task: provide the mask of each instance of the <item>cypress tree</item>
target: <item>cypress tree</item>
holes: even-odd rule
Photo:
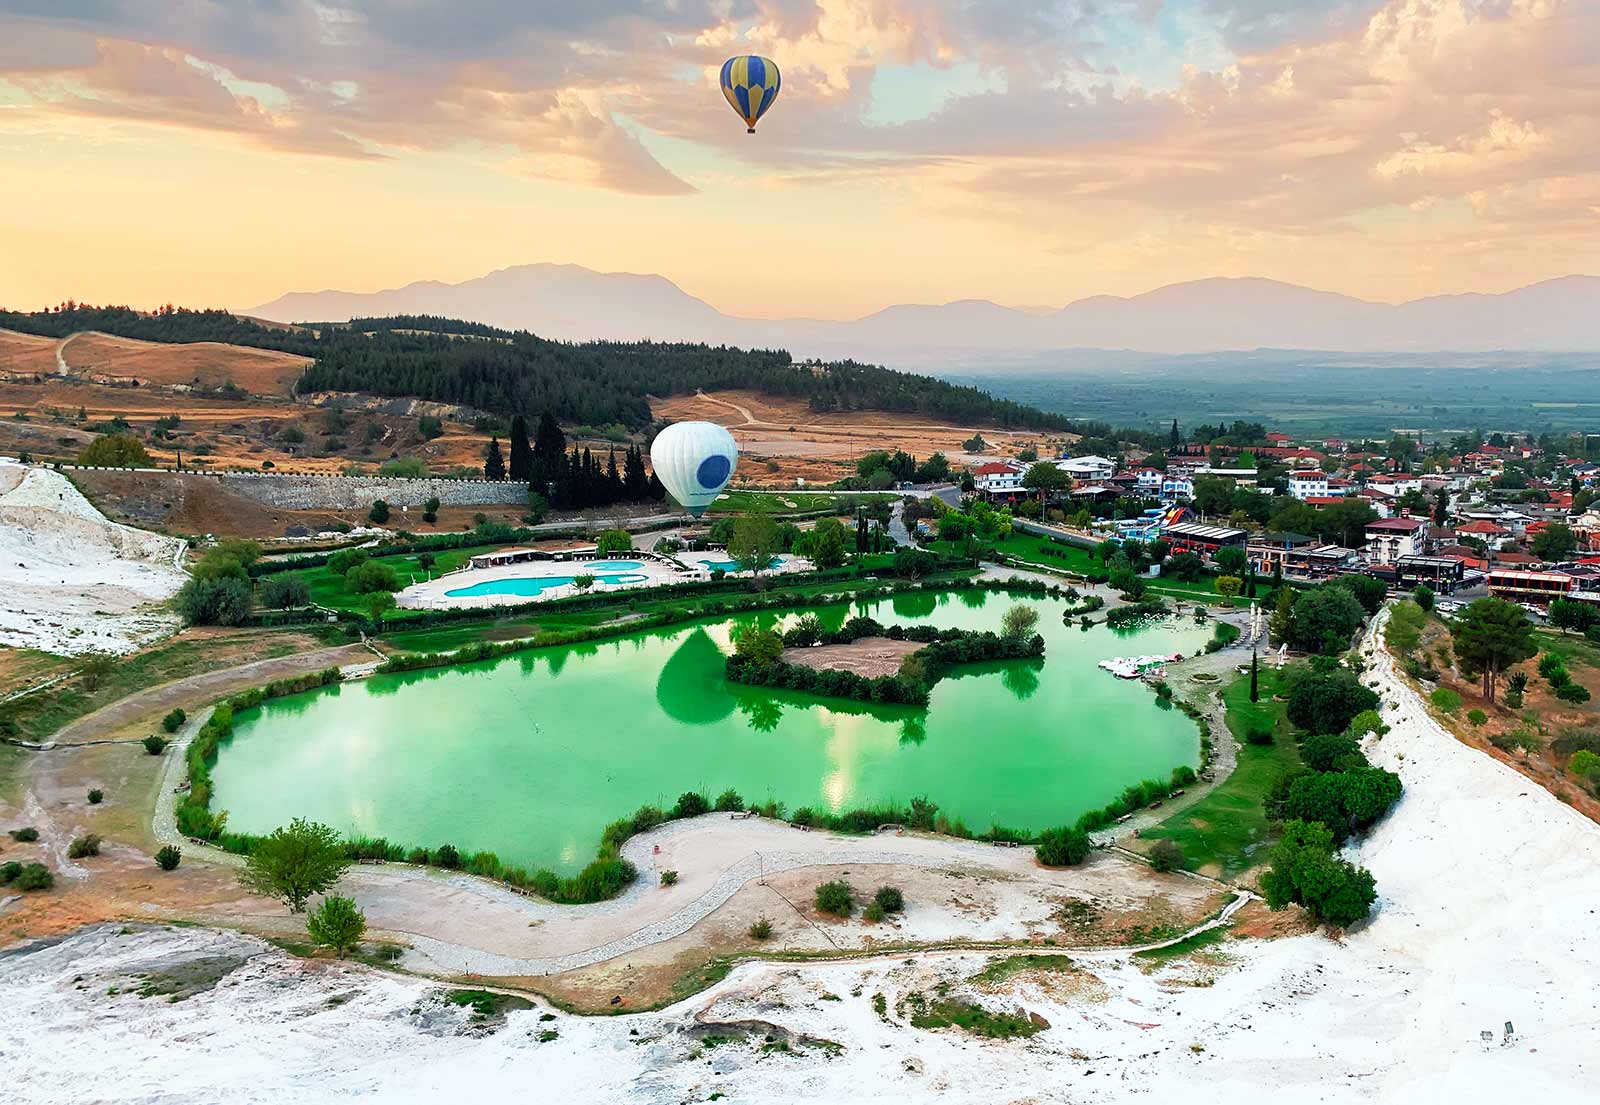
[[[506,469],[497,437],[492,437],[485,454],[484,474],[485,480],[500,481],[506,479]]]
[[[526,421],[521,414],[516,414],[511,421],[509,437],[509,475],[512,480],[529,480],[532,473],[532,454],[528,440]]]
[[[1258,674],[1258,656],[1253,649],[1252,656],[1250,690],[1250,701],[1254,703],[1259,701]]]

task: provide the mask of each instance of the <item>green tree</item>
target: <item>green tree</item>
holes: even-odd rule
[[[631,551],[635,548],[631,535],[624,529],[611,529],[600,534],[597,540],[597,552],[602,556]]]
[[[366,918],[353,899],[337,895],[327,895],[307,917],[307,933],[316,944],[332,949],[341,959],[358,945],[366,929]]]
[[[345,573],[346,587],[357,594],[366,594],[379,591],[392,592],[400,590],[402,585],[396,571],[391,565],[376,561],[367,560],[356,564]]]
[[[1149,853],[1149,858],[1152,868],[1158,872],[1166,873],[1183,869],[1186,865],[1184,855],[1180,846],[1170,839],[1160,839],[1153,844]]]
[[[1347,648],[1365,618],[1365,610],[1348,589],[1331,585],[1324,585],[1300,595],[1294,603],[1291,640],[1295,645],[1308,651],[1336,652]]]
[[[1412,597],[1413,602],[1424,611],[1432,611],[1435,599],[1435,592],[1426,585],[1419,585],[1413,590]]]
[[[1270,854],[1270,865],[1260,878],[1260,886],[1270,909],[1280,910],[1292,903],[1302,904],[1316,920],[1343,927],[1353,924],[1367,916],[1376,897],[1374,880],[1369,872],[1336,857],[1333,848],[1333,835],[1326,825],[1292,820],[1284,824],[1282,836]]]
[[[386,501],[382,499],[374,500],[369,513],[369,521],[380,525],[388,522],[390,517],[390,509]]]
[[[212,624],[229,626],[243,624],[250,615],[252,597],[249,583],[235,578],[219,579],[191,579],[182,586],[173,600],[174,607],[184,622],[190,625]]]
[[[1223,575],[1216,578],[1215,585],[1218,593],[1230,602],[1241,594],[1243,586],[1243,581],[1240,577],[1231,575]]]
[[[153,462],[141,441],[130,433],[113,433],[99,436],[81,451],[78,458],[78,464],[90,467],[149,467]]]
[[[1039,612],[1032,606],[1020,603],[1010,607],[1003,616],[1002,623],[1004,637],[1017,640],[1033,636],[1039,620]]]
[[[834,568],[843,565],[846,558],[847,530],[837,518],[822,518],[809,533],[809,557],[818,568]]]
[[[395,608],[396,604],[393,594],[386,591],[374,591],[367,594],[364,598],[362,604],[368,613],[372,622],[376,624],[381,623],[384,614]]]
[[[1072,826],[1064,826],[1044,830],[1039,833],[1036,843],[1036,857],[1039,863],[1045,866],[1075,866],[1087,857],[1091,849],[1091,840],[1085,830]]]
[[[1257,652],[1252,651],[1249,694],[1250,702],[1259,702],[1259,664]]]
[[[742,570],[750,571],[757,576],[768,567],[780,548],[779,532],[776,522],[770,515],[759,512],[749,512],[740,516],[735,523],[732,537],[727,544],[728,553],[739,565]]]
[[[1281,586],[1277,589],[1274,611],[1269,620],[1269,630],[1272,640],[1279,643],[1286,643],[1294,638],[1294,606],[1295,594],[1291,587]]]
[[[742,629],[735,638],[735,652],[738,657],[760,664],[771,664],[778,660],[784,648],[783,638],[773,631],[753,624]]]
[[[1042,460],[1031,465],[1023,476],[1023,486],[1038,494],[1041,499],[1070,488],[1072,483],[1071,478],[1053,463]]]
[[[287,827],[279,827],[258,842],[239,874],[240,883],[253,892],[281,900],[295,913],[304,912],[306,902],[312,894],[324,893],[337,883],[350,863],[339,835],[328,826],[296,817]]]
[[[1217,550],[1213,557],[1213,561],[1220,572],[1236,576],[1242,576],[1248,566],[1248,559],[1244,550],[1236,547],[1225,547]]]
[[[265,607],[276,609],[286,609],[306,605],[310,598],[309,585],[302,576],[292,573],[281,573],[262,579],[260,586],[260,602]]]
[[[1466,675],[1481,677],[1484,696],[1489,703],[1495,702],[1496,681],[1502,671],[1535,655],[1538,650],[1533,637],[1534,627],[1520,607],[1513,603],[1493,598],[1484,598],[1472,602],[1451,627],[1457,661]]]
[[[1542,560],[1549,562],[1558,562],[1570,559],[1578,547],[1576,535],[1569,525],[1559,522],[1552,522],[1533,536],[1531,544],[1532,552]]]
[[[500,481],[506,479],[506,466],[497,437],[491,437],[490,443],[485,447],[484,478],[490,481]]]
[[[1353,672],[1343,668],[1329,670],[1306,670],[1298,674],[1289,690],[1286,713],[1291,723],[1311,733],[1343,733],[1356,716],[1379,705],[1379,695],[1361,684]]]

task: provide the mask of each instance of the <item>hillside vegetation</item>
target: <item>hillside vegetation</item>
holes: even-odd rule
[[[854,362],[796,362],[785,351],[649,342],[555,342],[530,334],[429,316],[403,316],[280,330],[220,311],[171,308],[145,315],[127,308],[67,304],[44,312],[0,311],[0,328],[57,337],[86,330],[167,343],[212,341],[277,350],[315,358],[296,384],[297,392],[350,391],[462,404],[497,413],[550,412],[565,423],[620,424],[637,430],[651,421],[648,397],[692,393],[697,390],[746,389],[774,396],[803,399],[814,412],[873,410],[915,414],[955,422],[1035,429],[1065,429],[1068,419],[994,397],[977,388]]]

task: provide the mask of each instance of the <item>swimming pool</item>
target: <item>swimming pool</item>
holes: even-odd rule
[[[571,584],[575,576],[560,576],[522,577],[493,580],[445,592],[446,597],[465,598],[501,595],[509,596],[528,597]],[[592,573],[597,585],[618,585],[646,582],[650,576],[640,573]]]
[[[742,570],[738,561],[734,560],[699,559],[698,563],[710,571],[720,570],[729,573],[736,572]],[[772,557],[767,566],[767,570],[775,569],[785,564],[782,557]]]
[[[643,566],[642,562],[635,560],[606,560],[581,561],[575,563],[582,571],[631,571],[639,569]]]

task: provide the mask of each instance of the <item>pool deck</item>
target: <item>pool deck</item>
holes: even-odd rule
[[[710,579],[710,574],[698,558],[720,560],[726,555],[716,551],[683,554],[675,559],[651,553],[634,551],[590,559],[538,560],[481,569],[467,568],[407,587],[396,595],[397,606],[409,609],[478,609],[502,606],[515,607],[585,594],[569,583],[555,586],[534,594],[496,594],[454,595],[450,593],[498,581],[572,577],[580,574],[629,576],[631,581],[608,582],[598,577],[587,593],[594,594],[641,589]],[[782,574],[810,570],[809,561],[785,554],[780,564],[768,570],[767,574]],[[640,567],[624,569],[606,568],[619,561],[636,562]]]

